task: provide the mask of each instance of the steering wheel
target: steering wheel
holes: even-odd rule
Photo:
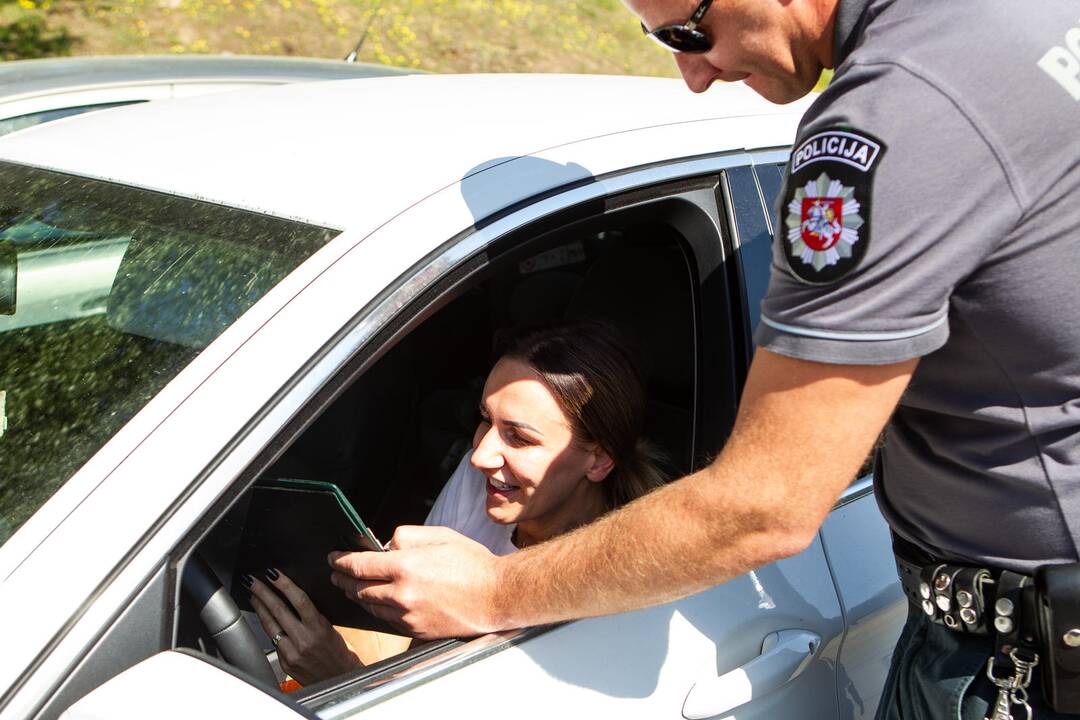
[[[245,620],[235,602],[203,559],[196,554],[192,554],[186,562],[181,581],[183,591],[199,610],[200,619],[228,663],[250,675],[260,682],[276,688],[278,684],[277,678],[258,640]]]

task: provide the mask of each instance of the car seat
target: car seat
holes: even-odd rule
[[[648,391],[647,437],[666,455],[669,474],[682,475],[691,470],[695,354],[693,288],[687,260],[682,250],[674,243],[661,245],[621,245],[598,259],[590,268],[568,307],[566,317],[573,320],[594,320],[611,324],[624,334],[637,350]]]

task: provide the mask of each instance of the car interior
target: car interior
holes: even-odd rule
[[[379,540],[388,541],[398,525],[422,525],[446,480],[471,446],[484,380],[496,357],[491,355],[496,338],[507,329],[560,321],[591,320],[613,325],[634,349],[648,388],[647,437],[661,450],[667,476],[682,476],[703,459],[693,446],[699,358],[698,266],[685,236],[655,214],[615,213],[579,221],[515,244],[434,303],[419,323],[385,344],[381,355],[339,388],[311,401],[310,419],[298,419],[302,432],[265,453],[268,462],[248,479],[291,478],[330,481],[337,485]],[[206,532],[194,551],[226,588],[232,587],[235,574],[262,570],[236,567],[251,489],[238,495]],[[214,654],[220,652],[193,603],[181,601],[174,644]],[[244,613],[261,649],[273,659],[272,645],[251,613]],[[430,650],[420,642],[401,656],[367,669],[368,674]],[[298,696],[314,695],[336,683],[329,680],[301,690]],[[197,563],[188,563],[184,572],[190,574]]]
[[[683,240],[676,230],[659,222],[624,227],[582,228],[550,238],[541,251],[497,264],[460,292],[399,341],[337,396],[258,477],[316,480],[336,483],[379,540],[389,540],[398,524],[422,524],[444,484],[468,449],[479,418],[478,409],[483,382],[493,363],[493,343],[507,329],[566,320],[597,320],[614,325],[636,351],[649,391],[647,434],[664,456],[668,476],[682,475],[692,467],[695,382],[694,276]],[[200,544],[197,552],[227,588],[236,573],[262,570],[235,567],[250,492],[242,494]],[[181,607],[177,644],[214,653],[198,615]],[[273,651],[256,620],[252,625],[264,651]]]
[[[380,538],[389,538],[397,524],[422,524],[436,496],[468,448],[478,421],[480,391],[492,363],[493,339],[507,329],[566,319],[598,319],[618,326],[637,349],[648,378],[650,394],[650,435],[670,460],[669,472],[684,472],[689,467],[693,381],[693,306],[687,260],[670,230],[656,225],[583,237],[516,264],[511,272],[498,274],[464,292],[411,333],[360,378],[266,471],[268,475],[332,481],[341,488]],[[624,292],[626,285],[652,288],[649,294]]]

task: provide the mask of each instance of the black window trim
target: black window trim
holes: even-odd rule
[[[754,181],[766,224],[771,233],[775,234],[774,219],[772,209],[764,198],[764,193],[758,173],[758,168],[786,164],[790,157],[790,147],[756,151],[750,154]],[[872,472],[858,475],[839,497],[830,512],[874,495],[873,476]],[[735,247],[739,246],[738,233],[730,190],[725,172],[723,175],[724,204],[728,213],[729,231],[733,233]],[[742,320],[748,328],[749,321],[745,290],[740,290],[743,310],[741,314]],[[747,334],[748,354],[753,352],[752,340]],[[739,267],[741,276],[741,259],[731,265]]]

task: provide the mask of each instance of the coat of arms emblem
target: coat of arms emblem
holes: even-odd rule
[[[836,264],[843,258],[851,258],[854,246],[860,241],[859,230],[865,223],[860,215],[860,205],[854,196],[854,188],[832,179],[825,173],[821,173],[817,178],[796,189],[787,207],[786,227],[790,255],[817,271]]]

